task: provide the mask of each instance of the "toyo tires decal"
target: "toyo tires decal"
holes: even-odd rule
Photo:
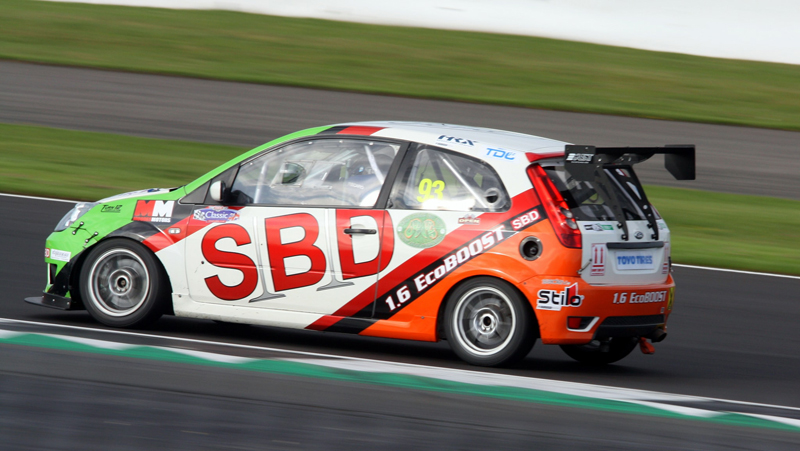
[[[331,330],[354,333],[359,333],[373,323],[363,320],[369,318],[373,321],[389,319],[461,266],[523,230],[545,219],[544,211],[541,206],[536,206],[488,228],[484,225],[478,229],[466,226],[458,229],[450,234],[440,247],[438,256],[431,258],[430,252],[437,248],[428,249],[408,260],[380,280],[402,280],[381,291],[374,305],[371,296],[375,289],[374,284],[335,313],[321,318],[306,328],[316,330]]]

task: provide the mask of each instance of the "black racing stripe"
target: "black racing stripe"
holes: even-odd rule
[[[443,276],[427,286],[422,292],[418,292],[414,279],[421,274],[428,274],[443,264],[445,260],[473,241],[488,233],[495,233],[481,230],[464,240],[462,244],[440,258],[436,260],[392,288],[378,298],[374,305],[370,303],[351,317],[342,319],[324,331],[340,330],[340,325],[345,328],[347,333],[359,333],[378,320],[387,320],[418,298],[423,293],[445,278],[450,273],[476,257],[472,256],[458,264]],[[502,235],[503,239],[497,241],[491,246],[484,248],[480,255],[534,224],[546,219],[544,209],[540,206],[536,206],[505,221],[494,228],[503,227]],[[538,219],[515,231],[511,225],[514,220],[529,214],[536,210],[539,214]],[[402,304],[398,303],[397,291],[405,287],[410,295],[409,299]],[[395,307],[391,309],[387,300],[392,295]],[[366,321],[365,316],[374,318]],[[356,330],[355,327],[361,327],[361,330]]]
[[[389,319],[424,293],[444,279],[449,274],[476,257],[472,256],[459,263],[442,277],[437,279],[426,287],[422,292],[418,292],[414,279],[420,275],[430,273],[444,264],[445,260],[458,253],[458,251],[471,243],[492,232],[482,229],[471,236],[453,250],[415,273],[404,281],[400,283],[378,298],[374,310],[374,317],[378,319]],[[484,247],[480,255],[534,224],[541,221],[545,218],[542,206],[537,206],[507,220],[494,228],[503,227],[501,232],[502,238],[489,247]],[[511,222],[534,211],[538,211],[539,215],[537,220],[528,224],[522,229],[515,231],[511,226]],[[397,304],[397,291],[405,286],[412,295],[405,303]],[[395,302],[395,308],[391,310],[386,300],[392,295]]]
[[[336,134],[347,128],[351,127],[346,125],[344,126],[335,126],[322,131],[317,134],[319,134],[323,135],[332,134]]]
[[[374,324],[377,320],[365,318],[344,318],[325,330],[327,332],[337,332],[354,334],[358,334],[370,326]]]

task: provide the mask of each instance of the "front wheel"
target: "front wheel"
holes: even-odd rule
[[[82,268],[80,276],[80,292],[84,305],[92,317],[103,324],[114,327],[143,327],[149,325],[161,316],[165,309],[169,294],[167,275],[154,255],[140,244],[126,239],[112,239],[98,244],[92,248]]]
[[[570,357],[579,362],[589,365],[604,365],[616,362],[629,355],[635,348],[638,343],[638,338],[611,338],[609,342],[604,344],[595,342],[584,345],[561,345],[561,349]]]
[[[457,288],[448,299],[445,317],[445,333],[451,348],[462,359],[470,364],[482,366],[496,366],[513,363],[525,357],[533,346],[536,338],[535,329],[535,320],[529,306],[517,292],[505,282],[486,277],[471,279]]]

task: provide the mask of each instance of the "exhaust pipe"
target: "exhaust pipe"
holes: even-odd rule
[[[650,335],[646,337],[649,338],[652,343],[657,343],[662,341],[667,337],[667,333],[662,329],[656,329],[655,331],[650,334]]]

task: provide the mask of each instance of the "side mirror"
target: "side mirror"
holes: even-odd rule
[[[226,192],[226,187],[224,182],[218,180],[211,184],[209,191],[209,195],[214,201],[222,203],[224,198],[225,190]]]

